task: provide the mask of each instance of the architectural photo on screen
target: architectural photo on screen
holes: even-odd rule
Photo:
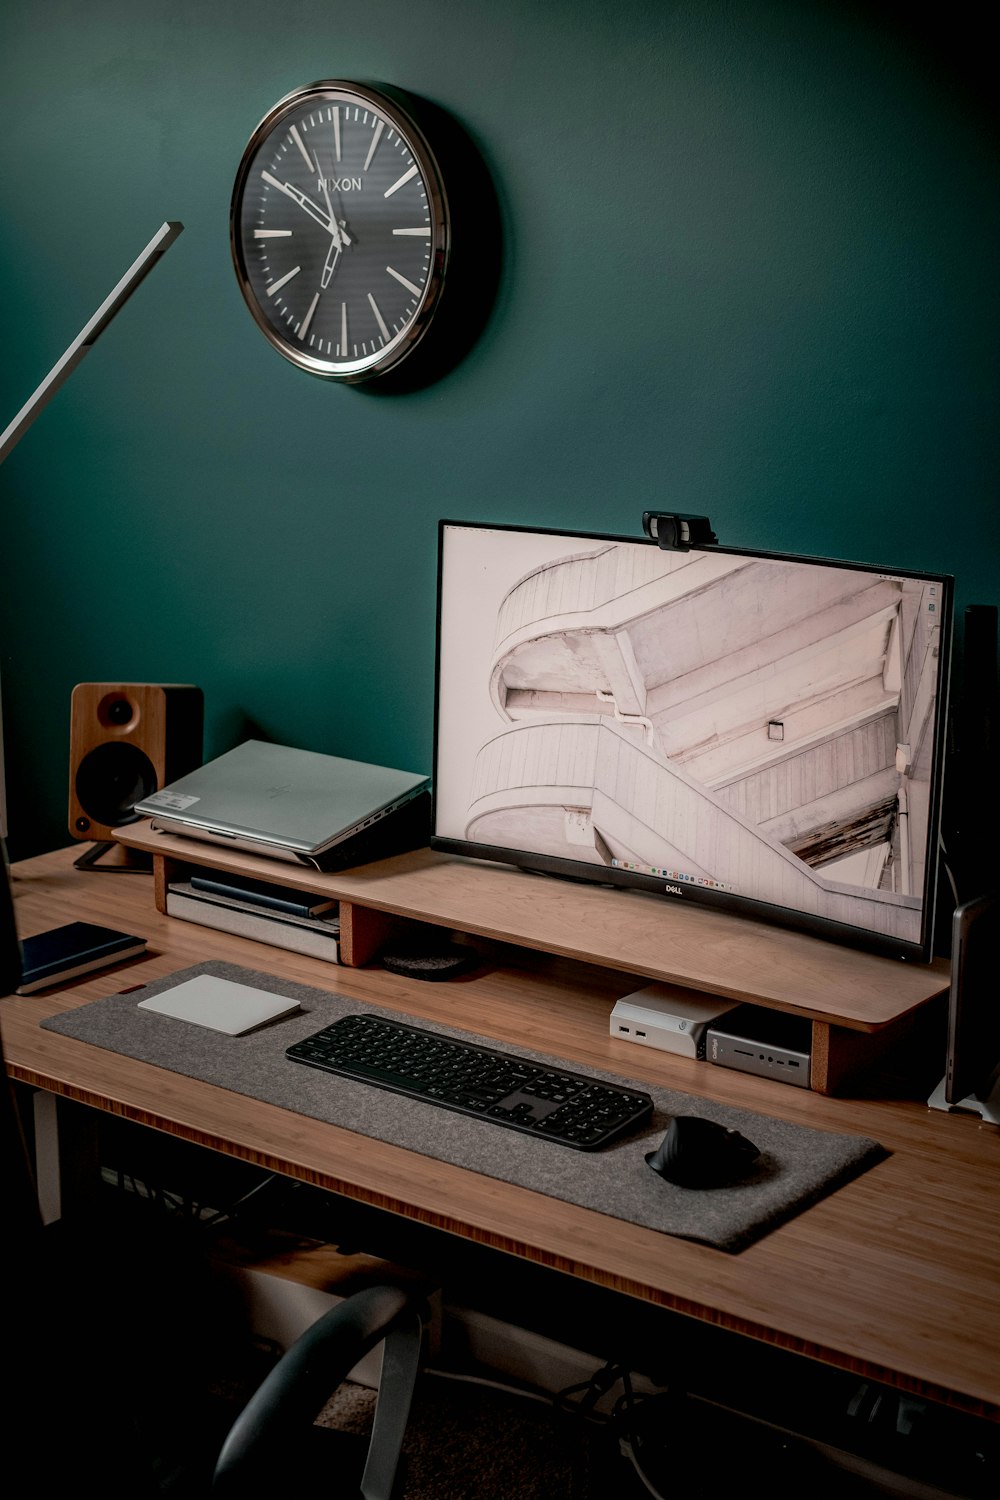
[[[951,606],[951,578],[722,548],[666,552],[656,542],[443,522],[440,531],[434,843],[435,848],[722,905],[903,957],[929,957],[933,914]]]

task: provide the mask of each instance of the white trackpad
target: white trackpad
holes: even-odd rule
[[[195,977],[157,995],[138,1002],[139,1007],[208,1027],[232,1035],[241,1035],[278,1018],[298,1012],[301,1008],[297,1001],[246,985],[213,976],[202,975]]]

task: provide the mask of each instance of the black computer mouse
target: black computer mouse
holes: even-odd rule
[[[745,1177],[760,1155],[759,1148],[736,1130],[709,1119],[695,1116],[682,1115],[674,1117],[659,1147],[645,1156],[646,1163],[664,1179],[687,1188],[704,1188],[728,1185]]]

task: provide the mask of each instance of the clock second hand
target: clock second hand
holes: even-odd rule
[[[315,165],[319,183],[325,202],[331,225],[331,232],[336,243],[338,250],[351,242],[338,223],[333,210],[326,178],[322,171],[317,153],[315,160]]]
[[[321,290],[325,290],[329,285],[344,245],[350,242],[346,235],[342,235],[333,210],[326,178],[322,170],[317,152],[315,159],[315,165],[318,181],[322,191],[331,223],[331,243],[326,256],[321,278]]]

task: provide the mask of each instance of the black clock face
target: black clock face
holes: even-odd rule
[[[347,381],[361,381],[389,370],[414,349],[430,323],[442,285],[449,248],[447,204],[438,166],[419,128],[400,105],[374,89],[331,81],[311,86],[283,99],[259,125],[243,156],[234,191],[231,216],[232,249],[240,285],[251,312],[270,341],[287,359],[316,374]]]

